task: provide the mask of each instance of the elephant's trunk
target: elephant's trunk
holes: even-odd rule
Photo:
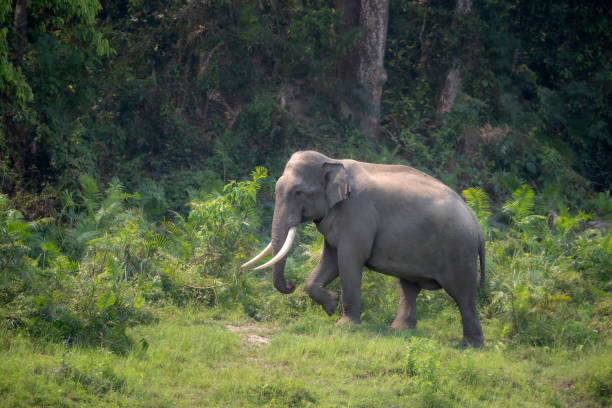
[[[284,277],[285,259],[283,259],[277,263],[273,267],[273,282],[278,291],[284,294],[288,294],[292,293],[295,289],[295,284],[291,281],[287,282]]]
[[[276,254],[282,249],[287,237],[289,228],[285,224],[285,222],[279,217],[275,207],[275,212],[272,227],[271,242],[273,253]],[[284,294],[290,294],[295,290],[295,286],[293,282],[285,280],[284,273],[286,257],[284,257],[273,265],[273,281],[274,285],[278,291]]]

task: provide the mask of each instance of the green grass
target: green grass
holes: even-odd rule
[[[524,407],[603,406],[610,403],[612,376],[612,351],[610,339],[587,347],[569,348],[538,347],[509,343],[496,337],[491,328],[497,323],[484,320],[486,345],[482,350],[464,349],[457,347],[461,331],[457,316],[449,309],[437,316],[425,316],[415,331],[396,332],[377,322],[366,322],[358,327],[336,327],[333,320],[316,309],[287,324],[250,322],[245,315],[213,309],[168,307],[156,309],[157,322],[131,328],[128,333],[135,341],[131,350],[123,356],[98,347],[68,346],[7,332],[0,333],[0,398],[3,407],[52,406],[57,407],[106,406],[180,407],[209,406],[257,406],[378,407],[407,406],[426,407],[467,406],[471,407],[514,406]],[[228,324],[240,327],[240,331],[229,331]]]

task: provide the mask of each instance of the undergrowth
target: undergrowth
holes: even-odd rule
[[[266,169],[256,168],[250,181],[230,182],[219,192],[203,192],[192,197],[186,215],[170,211],[161,219],[146,215],[141,195],[128,193],[117,179],[112,180],[103,192],[90,177],[80,176],[80,190],[62,195],[62,206],[55,216],[28,223],[5,196],[0,199],[1,280],[0,293],[1,325],[12,330],[24,330],[31,335],[72,343],[100,345],[122,353],[133,342],[126,334],[126,327],[147,320],[153,307],[168,302],[183,305],[194,302],[209,307],[233,308],[259,320],[288,322],[308,311],[321,311],[301,289],[291,296],[282,296],[274,291],[265,272],[255,273],[238,268],[255,251],[261,224],[261,214],[256,207],[256,195],[267,175]],[[479,297],[479,307],[484,318],[490,320],[496,336],[510,343],[555,347],[581,347],[597,343],[611,331],[612,305],[609,299],[612,264],[612,232],[599,228],[589,228],[591,215],[580,211],[573,214],[563,205],[546,213],[536,213],[538,195],[527,185],[520,185],[496,213],[483,189],[473,188],[465,190],[463,195],[482,225],[487,238],[487,283]],[[397,301],[397,289],[394,280],[366,270],[363,283],[363,320],[385,324],[392,319]],[[289,258],[287,274],[301,286],[318,261],[323,240],[313,226],[306,226],[298,237],[298,248]],[[419,298],[420,313],[425,317],[454,311],[454,304],[446,294],[425,291]],[[601,213],[608,211],[607,202],[597,197],[602,203]],[[330,288],[339,290],[335,281]]]
[[[483,226],[487,240],[487,283],[477,298],[485,335],[484,351],[457,349],[461,333],[459,314],[451,298],[442,291],[424,291],[417,300],[418,329],[399,333],[388,328],[398,305],[396,280],[366,269],[362,287],[362,327],[334,328],[339,312],[330,318],[306,295],[302,284],[319,259],[323,240],[312,224],[302,228],[287,264],[288,277],[298,283],[298,290],[288,297],[275,291],[266,273],[245,272],[238,267],[265,243],[259,240],[265,215],[257,209],[257,194],[265,185],[266,169],[257,168],[249,181],[231,182],[217,192],[204,189],[192,197],[185,213],[149,214],[142,194],[129,194],[118,180],[112,180],[103,191],[90,177],[80,177],[80,189],[62,196],[62,205],[54,217],[28,222],[5,196],[0,196],[0,354],[5,362],[0,380],[0,394],[9,406],[36,405],[98,406],[105,405],[184,406],[202,404],[212,406],[378,406],[383,405],[452,406],[530,405],[545,406],[579,405],[599,407],[610,403],[609,338],[612,326],[611,278],[612,266],[612,231],[604,230],[593,215],[610,214],[605,192],[593,199],[597,210],[592,214],[546,205],[549,200],[524,184],[518,186],[498,208],[481,188],[463,190],[463,196]],[[224,322],[259,322],[257,334],[272,338],[271,346],[243,345],[244,339],[220,326]],[[337,281],[330,288],[340,290]]]

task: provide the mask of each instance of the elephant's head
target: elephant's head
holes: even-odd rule
[[[294,291],[295,287],[292,281],[286,282],[284,275],[285,257],[293,242],[297,227],[300,223],[308,221],[318,221],[324,218],[335,205],[348,198],[350,192],[348,176],[342,163],[315,152],[307,151],[295,153],[287,164],[281,177],[277,180],[276,189],[275,207],[272,225],[271,242],[261,253],[241,267],[246,267],[258,261],[272,251],[275,256],[269,261],[255,269],[261,269],[273,265],[273,281],[276,288],[282,293],[288,294]]]

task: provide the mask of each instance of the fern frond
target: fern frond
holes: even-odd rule
[[[519,225],[522,227],[531,227],[543,222],[545,223],[547,219],[546,217],[540,215],[536,215],[532,214],[533,215],[528,215],[522,218],[520,221]]]
[[[252,173],[254,182],[258,182],[260,179],[264,179],[268,176],[268,172],[266,168],[262,166],[257,166],[253,172]],[[258,184],[257,189],[259,186]]]
[[[505,203],[503,207],[504,212],[510,213],[515,224],[519,225],[523,224],[523,220],[527,217],[533,214],[534,200],[535,195],[534,191],[530,186],[523,184],[512,193],[512,198]]]
[[[82,193],[85,198],[93,199],[97,198],[100,192],[97,184],[95,180],[90,176],[86,174],[81,174],[79,177],[79,182],[82,188]]]
[[[487,225],[488,218],[492,215],[489,202],[487,194],[481,189],[477,187],[462,190],[462,194],[467,204],[471,209],[483,227]]]

